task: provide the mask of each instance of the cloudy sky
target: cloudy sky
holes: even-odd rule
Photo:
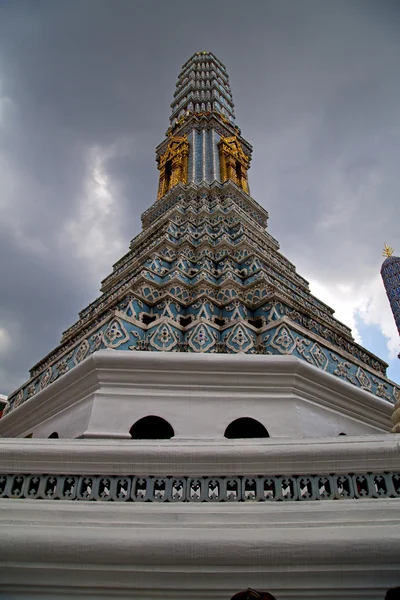
[[[298,272],[310,281],[312,291],[336,310],[336,316],[353,327],[356,339],[390,363],[389,376],[400,382],[399,340],[379,274],[384,241],[400,250],[399,158],[400,154],[400,4],[395,0],[184,0],[0,0],[0,392],[9,393],[28,378],[28,369],[58,344],[62,331],[76,321],[78,312],[98,295],[100,280],[110,272],[111,266],[127,249],[130,239],[140,231],[140,214],[156,200],[157,178],[154,151],[168,126],[169,106],[181,65],[196,51],[211,50],[227,65],[236,107],[237,122],[255,150],[249,178],[253,197],[270,212],[269,231],[280,241],[282,252],[297,265]]]

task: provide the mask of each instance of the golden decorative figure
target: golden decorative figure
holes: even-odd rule
[[[220,170],[221,182],[223,183],[228,180],[232,180],[247,193],[249,193],[247,175],[250,159],[244,152],[238,139],[235,135],[230,137],[222,137],[218,145],[220,158]]]
[[[388,246],[385,242],[383,252],[382,251],[382,256],[384,256],[389,257],[393,255],[394,251],[393,247]]]
[[[157,199],[161,198],[171,189],[179,183],[187,183],[189,151],[189,144],[187,140],[187,136],[179,137],[175,137],[171,135],[169,144],[165,153],[157,159],[158,165],[160,172],[159,185]]]
[[[223,121],[226,123],[230,124],[230,123],[226,116],[222,113],[217,113],[218,115],[221,119]]]

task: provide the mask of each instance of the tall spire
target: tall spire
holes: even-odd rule
[[[399,333],[400,335],[400,257],[393,256],[394,249],[385,244],[383,254],[386,257],[381,267],[381,275],[394,318]]]
[[[156,149],[156,158],[160,172],[158,200],[164,196],[179,183],[186,184],[199,184],[203,182],[211,185],[215,182],[223,183],[230,180],[246,193],[249,193],[247,173],[250,164],[252,147],[240,136],[240,130],[235,124],[234,106],[228,77],[225,66],[210,52],[197,52],[183,66],[179,76],[171,108],[170,126],[166,134],[166,138]]]
[[[252,148],[242,137],[234,121],[233,102],[225,67],[210,52],[195,54],[182,68],[172,106],[171,124],[165,139],[156,150],[160,179],[158,200],[142,214],[143,231],[132,240],[129,251],[114,265],[112,273],[102,282],[101,295],[79,314],[79,320],[64,332],[60,345],[31,369],[29,381],[9,397],[7,411],[11,411],[43,391],[100,349],[141,351],[281,355],[296,357],[355,386],[393,403],[400,393],[386,377],[386,363],[355,343],[349,328],[334,318],[334,311],[310,293],[308,282],[296,272],[295,266],[279,252],[279,244],[266,230],[268,214],[249,194],[247,174]]]
[[[213,112],[218,115],[223,115],[233,126],[235,121],[233,100],[226,67],[211,52],[197,52],[183,66],[177,82],[173,101],[171,105],[172,111],[170,122],[171,126],[177,124],[181,118],[193,112],[198,113]]]

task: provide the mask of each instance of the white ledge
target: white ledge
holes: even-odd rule
[[[179,442],[172,440],[155,441],[137,440],[108,440],[0,439],[0,473],[9,473],[103,475],[215,476],[252,475],[275,475],[347,473],[379,472],[400,470],[400,439],[395,435],[349,437],[278,440],[228,440],[217,442],[188,440]]]
[[[93,429],[94,435],[101,434],[102,428],[98,428],[100,412],[92,420],[89,405],[101,398],[117,407],[116,402],[124,398],[143,403],[143,398],[156,398],[159,405],[190,397],[197,401],[201,398],[207,398],[221,414],[226,411],[226,402],[229,397],[230,407],[237,406],[238,402],[246,404],[275,401],[282,411],[282,401],[293,400],[324,409],[326,415],[334,413],[352,420],[360,426],[367,425],[364,431],[389,432],[391,428],[391,415],[393,407],[390,403],[292,356],[273,356],[184,353],[138,352],[107,350],[100,350],[0,420],[0,437],[26,436],[38,425],[64,411],[78,410],[85,402],[88,411],[85,417]],[[65,437],[78,437],[83,431]],[[284,430],[284,425],[280,418],[280,427]],[[115,433],[121,434],[129,432],[120,431]],[[110,436],[105,430],[104,437]],[[92,433],[89,426],[88,437]],[[213,437],[205,432],[205,437]],[[104,415],[104,403],[101,410]]]
[[[36,586],[45,590],[64,591],[75,597],[77,590],[112,596],[122,593],[129,597],[158,598],[160,589],[163,597],[199,599],[212,592],[212,598],[229,598],[237,591],[250,586],[275,592],[278,598],[379,598],[382,590],[396,584],[400,567],[398,548],[400,541],[399,501],[395,500],[374,500],[270,505],[187,505],[114,504],[8,500],[1,501],[0,524],[0,582],[2,591],[35,590]],[[345,587],[354,591],[342,596]],[[366,594],[366,589],[376,590],[374,594]]]

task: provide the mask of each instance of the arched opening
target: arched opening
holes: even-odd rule
[[[237,593],[230,600],[276,600],[275,596],[268,592],[261,591],[257,591],[249,588],[247,590]]]
[[[59,438],[59,434],[56,432],[51,433],[48,437],[48,439],[57,439]]]
[[[270,438],[269,434],[267,430],[262,423],[252,418],[243,417],[235,420],[229,424],[225,431],[224,436],[229,439],[246,438]]]
[[[137,421],[131,428],[129,433],[133,439],[169,439],[175,436],[173,428],[165,419],[157,416],[147,416]]]
[[[346,436],[347,434],[342,432],[338,434],[340,435],[338,436]]]

